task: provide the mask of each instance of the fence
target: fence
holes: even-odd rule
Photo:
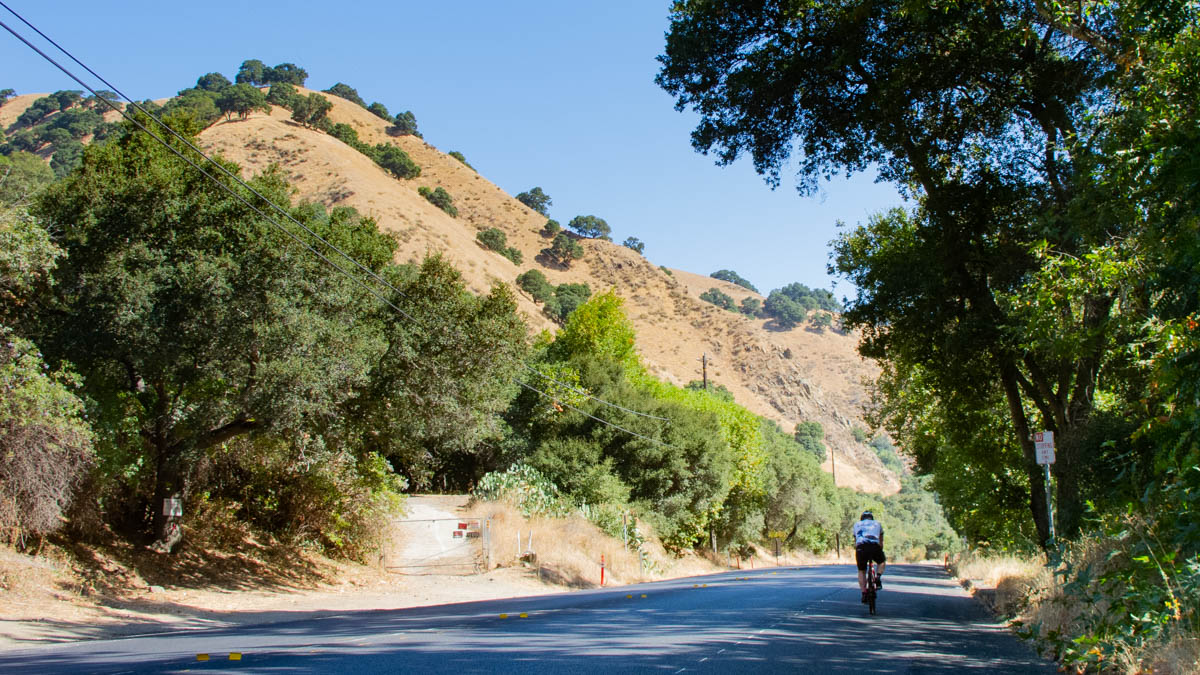
[[[484,572],[489,566],[488,553],[490,549],[490,527],[486,520],[473,518],[429,518],[429,519],[392,520],[393,535],[390,546],[384,551],[382,565],[389,572],[408,575],[469,575]]]

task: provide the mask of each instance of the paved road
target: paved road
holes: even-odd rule
[[[763,569],[577,593],[401,610],[369,611],[265,625],[66,644],[0,654],[0,673],[297,672],[377,673],[382,672],[462,673],[520,672],[525,673],[771,673],[1055,673],[1054,665],[1039,659],[934,566],[889,566],[876,617],[866,613],[851,566]]]

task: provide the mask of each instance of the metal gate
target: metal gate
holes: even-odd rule
[[[383,566],[390,572],[409,575],[467,575],[481,573],[487,569],[488,524],[484,519],[470,518],[432,518],[428,519],[404,519],[392,521],[391,544],[385,552]]]

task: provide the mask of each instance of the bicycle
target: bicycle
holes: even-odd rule
[[[865,596],[870,615],[876,615],[876,603],[878,575],[875,561],[869,559],[866,574],[867,590]]]

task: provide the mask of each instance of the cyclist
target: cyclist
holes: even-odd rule
[[[858,579],[863,598],[863,603],[867,601],[866,571],[869,560],[874,560],[877,564],[877,579],[876,588],[882,588],[881,578],[886,561],[886,557],[883,550],[884,538],[883,528],[879,522],[875,520],[870,510],[863,512],[859,521],[853,526],[858,572]]]

